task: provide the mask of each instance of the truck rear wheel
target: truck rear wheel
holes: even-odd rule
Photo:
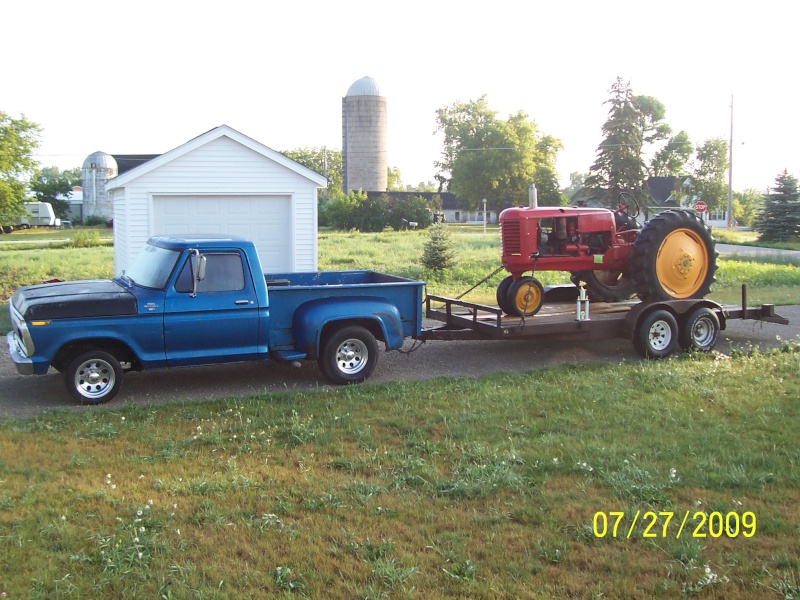
[[[347,326],[336,330],[328,336],[322,347],[318,363],[321,373],[336,384],[344,384],[361,383],[373,372],[377,363],[378,351],[378,344],[373,334],[365,328],[360,326]]]
[[[64,372],[66,386],[73,397],[84,405],[95,405],[107,402],[114,398],[121,388],[123,377],[123,371],[119,362],[112,354],[99,350],[92,350],[83,353],[74,358],[67,366]]]
[[[672,353],[678,342],[678,327],[676,319],[669,311],[661,309],[652,312],[643,317],[635,330],[633,342],[636,350],[642,357],[650,359],[658,359],[667,357]]]
[[[689,314],[683,322],[679,336],[679,344],[682,349],[687,350],[693,350],[701,352],[709,352],[715,347],[718,337],[720,329],[719,319],[715,311],[707,307],[700,307]]]
[[[715,279],[717,253],[713,236],[702,220],[690,212],[679,210],[670,210],[657,215],[644,226],[634,244],[631,258],[632,272],[638,296],[644,301],[654,301],[706,297]]]

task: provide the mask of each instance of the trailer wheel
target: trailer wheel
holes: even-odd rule
[[[324,376],[337,384],[344,384],[361,383],[373,372],[377,363],[378,353],[378,344],[372,333],[362,326],[347,326],[336,330],[328,336],[323,345],[318,362],[320,370]]]
[[[689,314],[683,322],[679,336],[679,344],[682,349],[687,350],[693,350],[701,352],[709,352],[715,347],[718,337],[720,329],[719,319],[715,311],[707,307],[700,307]]]
[[[509,275],[502,280],[498,285],[496,295],[497,305],[507,314],[511,314],[511,310],[509,306],[509,300],[508,291],[513,282],[513,277]]]
[[[509,288],[507,298],[509,311],[508,314],[521,317],[533,316],[539,311],[544,301],[544,289],[541,283],[536,279],[532,277],[525,276],[512,283]]]
[[[651,312],[642,319],[635,330],[633,343],[636,350],[642,357],[650,359],[663,359],[673,352],[678,342],[678,327],[676,319],[669,311],[661,309]]]
[[[64,372],[65,382],[68,390],[73,397],[84,405],[98,405],[109,401],[114,398],[121,388],[123,377],[123,371],[119,362],[112,354],[99,350],[90,350],[79,355],[69,362]]]

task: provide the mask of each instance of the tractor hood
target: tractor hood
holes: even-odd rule
[[[80,281],[51,283],[24,287],[16,291],[12,298],[13,305],[26,321],[86,317],[134,315],[138,312],[137,301],[134,295],[112,280],[86,280]]]

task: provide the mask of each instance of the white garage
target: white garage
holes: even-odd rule
[[[115,271],[119,273],[128,267],[150,236],[166,234],[229,234],[245,237],[255,242],[264,268],[266,272],[311,271],[317,270],[317,189],[325,186],[325,178],[227,126],[221,126],[165,154],[151,160],[106,182],[106,190],[113,205],[115,245]]]

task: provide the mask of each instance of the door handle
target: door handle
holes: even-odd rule
[[[252,301],[248,300],[236,300],[235,303],[237,305],[243,305],[252,304]]]

